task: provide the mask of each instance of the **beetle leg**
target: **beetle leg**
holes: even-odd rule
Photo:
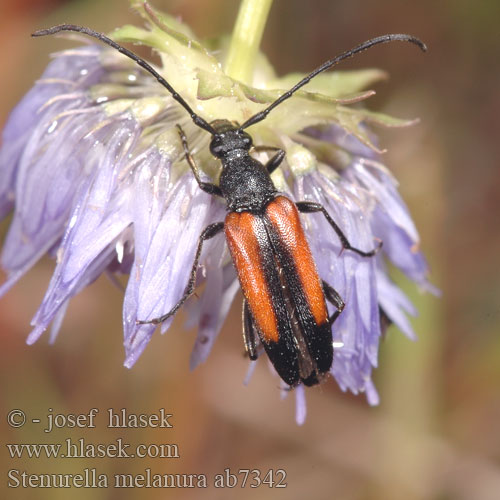
[[[188,283],[186,287],[183,295],[170,311],[159,317],[148,320],[136,320],[136,324],[158,324],[163,322],[170,317],[174,315],[177,311],[194,292],[195,288],[196,275],[198,264],[204,241],[210,239],[224,229],[224,222],[217,222],[206,227],[200,235],[197,248]]]
[[[332,325],[343,310],[345,306],[345,304],[343,300],[337,291],[323,279],[322,284],[324,293],[326,298],[337,310],[330,316],[329,320],[330,326]]]
[[[276,147],[277,151],[277,152],[274,156],[269,159],[265,166],[269,174],[272,174],[281,163],[283,160],[286,154],[284,150],[278,149]],[[275,149],[274,147],[273,150]]]
[[[195,161],[190,152],[186,136],[183,130],[179,124],[175,125],[178,129],[180,138],[182,143],[186,161],[187,161],[193,173],[200,188],[204,191],[212,195],[223,196],[221,191],[219,187],[215,184],[209,182],[205,182],[201,180],[199,173],[199,169]]]
[[[258,152],[265,152],[274,151],[277,153],[273,157],[269,159],[265,166],[269,174],[270,174],[280,165],[286,154],[285,151],[275,146],[258,145],[253,147],[253,151]]]
[[[250,360],[256,360],[259,354],[257,351],[257,338],[258,338],[255,325],[246,299],[243,299],[242,315],[243,331],[243,337],[246,351]]]
[[[254,145],[252,149],[254,151],[258,152],[277,151],[281,151],[281,149],[277,147],[273,146],[259,145]]]
[[[375,255],[379,251],[382,246],[382,241],[380,241],[377,247],[370,251],[366,252],[352,246],[340,228],[331,217],[325,208],[320,204],[313,202],[305,201],[301,201],[296,203],[298,210],[302,213],[307,213],[322,212],[322,213],[334,230],[338,236],[342,244],[343,250],[346,249],[354,252],[364,257],[370,257]]]

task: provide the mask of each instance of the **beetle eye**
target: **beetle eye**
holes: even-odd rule
[[[243,138],[246,150],[251,148],[253,143],[252,139],[250,135],[246,133],[244,133]]]
[[[210,146],[210,150],[213,155],[216,156],[218,156],[217,155],[219,148],[217,144],[214,144],[214,142],[211,142]]]
[[[221,156],[222,150],[223,140],[222,142],[221,138],[216,136],[212,140],[210,144],[210,151],[214,156],[219,157]]]

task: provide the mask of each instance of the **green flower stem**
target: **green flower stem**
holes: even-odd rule
[[[265,25],[272,2],[272,0],[242,0],[237,19],[233,32],[228,56],[225,65],[225,70],[226,74],[235,79],[247,84],[251,84],[255,60],[259,47]]]

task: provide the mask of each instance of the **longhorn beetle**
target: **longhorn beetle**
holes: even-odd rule
[[[138,324],[159,324],[174,314],[194,292],[196,273],[204,242],[223,231],[236,269],[243,293],[243,333],[245,346],[251,360],[258,359],[258,338],[280,377],[292,388],[302,382],[306,387],[319,383],[332,366],[333,358],[332,325],[344,308],[344,302],[336,290],[320,279],[300,221],[299,213],[321,212],[340,239],[343,248],[364,257],[374,256],[382,244],[367,252],[352,246],[340,228],[321,204],[307,201],[294,202],[278,192],[271,179],[271,174],[283,161],[285,153],[282,149],[261,147],[276,152],[264,165],[248,154],[253,146],[252,137],[243,130],[265,119],[270,112],[320,73],[336,65],[341,61],[378,44],[396,41],[412,42],[425,52],[426,45],[417,38],[404,34],[388,34],[371,39],[325,62],[260,112],[255,114],[241,125],[224,119],[208,122],[193,111],[191,107],[159,73],[140,57],[104,35],[85,27],[66,24],[35,32],[32,36],[42,36],[67,31],[79,32],[99,40],[117,50],[134,61],[153,76],[189,114],[194,124],[211,134],[210,151],[223,164],[218,185],[201,180],[199,169],[189,149],[186,137],[181,127],[177,125],[185,157],[201,190],[225,199],[228,212],[224,222],[209,224],[200,235],[189,279],[183,295],[171,310],[157,319],[137,320]],[[335,307],[335,312],[329,317],[326,300]]]

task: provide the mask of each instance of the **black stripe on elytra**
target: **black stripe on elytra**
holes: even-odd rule
[[[278,329],[278,342],[269,341],[263,337],[254,321],[255,326],[265,350],[277,372],[284,381],[291,386],[296,386],[300,379],[299,368],[299,355],[291,324],[292,319],[287,308],[280,278],[280,270],[277,266],[277,262],[275,252],[268,235],[264,218],[261,214],[253,214],[254,220],[253,230],[259,245],[259,263],[262,268],[268,289],[272,297],[271,301]],[[250,314],[252,311],[252,304],[249,302]]]
[[[333,361],[333,351],[331,326],[328,320],[320,326],[316,324],[298,274],[297,266],[301,264],[295,262],[292,251],[278,234],[274,225],[268,217],[264,216],[265,224],[273,250],[276,262],[275,266],[281,270],[283,283],[288,293],[294,315],[299,323],[294,332],[298,345],[302,347],[298,350],[302,358],[299,362],[304,368],[301,374],[301,379],[305,385],[313,385],[319,382],[318,376],[329,371]],[[308,348],[304,350],[304,342]]]

